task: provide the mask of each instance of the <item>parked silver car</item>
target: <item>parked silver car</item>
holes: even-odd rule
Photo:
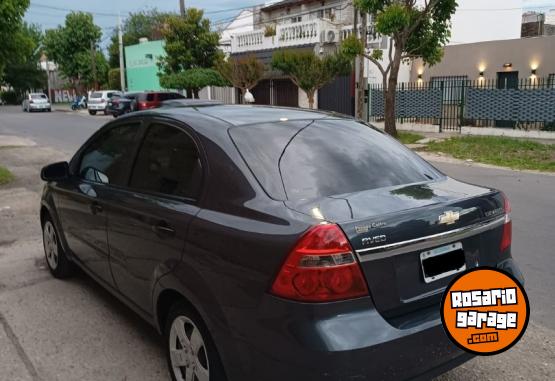
[[[88,100],[88,110],[90,115],[96,115],[97,112],[103,112],[105,116],[108,114],[108,103],[110,99],[111,99],[113,95],[121,95],[121,93],[115,90],[100,90],[91,93]]]
[[[51,104],[47,96],[43,93],[29,93],[25,98],[22,103],[22,108],[24,112],[39,111],[46,111],[51,112]]]

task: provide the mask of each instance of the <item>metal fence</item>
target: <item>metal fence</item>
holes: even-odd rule
[[[462,126],[511,128],[530,130],[555,130],[555,78],[538,78],[503,80],[470,80],[462,76],[432,78],[430,82],[400,83],[397,88],[396,101],[396,115],[398,122],[439,125],[440,130],[460,131]],[[383,121],[385,105],[382,85],[369,85],[369,121]]]

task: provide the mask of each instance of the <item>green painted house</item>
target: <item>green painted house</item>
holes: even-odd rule
[[[160,57],[165,56],[164,41],[160,40],[158,41],[142,41],[138,44],[125,47],[125,58],[126,66],[127,86],[129,92],[144,91],[151,90],[155,91],[162,90],[157,73],[159,72],[158,64]]]

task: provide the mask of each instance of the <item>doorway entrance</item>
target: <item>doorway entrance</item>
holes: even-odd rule
[[[519,81],[518,71],[513,71],[509,72],[497,72],[497,89],[518,89]],[[516,124],[516,121],[506,120],[495,120],[495,127],[510,128],[514,128]]]

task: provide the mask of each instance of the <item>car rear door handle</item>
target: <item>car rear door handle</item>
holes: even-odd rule
[[[103,208],[97,201],[91,203],[90,208],[93,215],[95,215],[103,212]]]
[[[169,225],[169,224],[164,221],[160,221],[155,225],[153,226],[153,230],[158,234],[167,236],[171,236],[175,235],[175,229]]]

